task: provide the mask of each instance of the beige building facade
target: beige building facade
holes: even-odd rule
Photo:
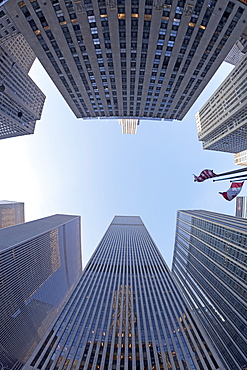
[[[184,1],[135,0],[129,1],[118,0],[98,1],[94,0],[80,1],[63,0],[42,2],[41,0],[29,1],[12,0],[5,3],[5,8],[15,25],[22,33],[70,107],[77,117],[87,118],[98,117],[176,119],[181,121],[223,61],[246,27],[247,6],[238,0],[199,1],[194,0]]]

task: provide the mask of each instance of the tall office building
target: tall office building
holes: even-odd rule
[[[224,369],[231,370],[241,369],[247,362],[246,344],[247,340],[246,310],[247,304],[247,272],[246,265],[247,255],[246,251],[247,239],[247,220],[231,216],[201,210],[199,211],[179,211],[177,217],[177,225],[175,246],[172,270],[179,284],[185,293],[191,307],[197,315],[205,329],[217,348],[224,363]]]
[[[234,154],[234,161],[236,165],[240,165],[247,166],[247,150],[244,150],[244,151]]]
[[[239,39],[233,47],[225,59],[225,62],[229,63],[235,66],[239,63],[239,61],[243,58],[247,51],[247,34],[243,34],[244,37],[240,37]],[[245,32],[247,33],[247,29]]]
[[[31,134],[34,132],[36,121],[41,117],[45,96],[28,75],[30,69],[35,58],[35,54],[31,49],[27,42],[17,29],[12,20],[7,14],[1,2],[0,7],[0,139],[23,135]]]
[[[2,200],[1,202],[0,200],[0,228],[2,228],[16,225],[17,224],[24,223],[24,203],[20,202]]]
[[[139,125],[139,120],[137,119],[119,119],[119,123],[122,127],[122,133],[125,134],[136,134],[137,129],[137,125]]]
[[[2,44],[0,46],[0,139],[3,139],[17,136],[31,134],[34,132],[36,121],[40,119],[43,107],[45,96],[19,64],[9,51],[7,47]]]
[[[0,365],[6,369],[17,368],[27,361],[32,352],[43,336],[81,274],[80,222],[80,216],[55,215],[49,217],[1,229],[0,234],[0,318]]]
[[[214,0],[210,1],[192,0],[185,1],[159,0],[77,0],[48,1],[34,0],[12,0],[5,3],[5,10],[26,39],[74,113],[78,117],[98,117],[182,119],[223,61],[246,27],[247,9],[246,4],[238,0]]]
[[[247,149],[247,88],[246,74],[247,68],[247,53],[245,56],[230,73],[219,87],[199,111],[196,116],[199,141],[203,141],[203,148],[205,149],[236,153],[240,152]]]
[[[16,28],[13,23],[12,19],[9,17],[4,9],[3,5],[1,6],[2,2],[0,0],[0,44],[5,45],[8,50],[15,59],[19,63],[26,73],[28,73],[36,57],[34,53],[29,45],[23,36]]]
[[[247,218],[247,196],[239,196],[237,197],[236,198],[236,202],[235,215],[236,217]]]
[[[65,369],[139,369],[143,370],[158,369],[219,369],[219,363],[208,347],[209,343],[197,329],[196,324],[191,314],[187,312],[186,306],[168,268],[144,225],[139,217],[116,216],[109,227],[84,270],[81,278],[60,314],[23,369],[51,369],[59,367]]]

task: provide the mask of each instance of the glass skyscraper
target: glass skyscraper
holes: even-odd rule
[[[55,215],[49,217],[1,229],[0,234],[0,365],[6,369],[17,368],[26,362],[52,322],[64,301],[79,278],[81,273],[80,216]]]
[[[58,317],[25,366],[24,369],[105,369],[139,369],[143,370],[158,369],[222,369],[207,337],[203,337],[203,331],[198,331],[196,322],[186,306],[166,264],[144,225],[139,217],[116,216],[113,220],[85,268],[81,278]]]
[[[247,327],[246,323],[247,317],[247,254],[246,250],[247,240],[247,220],[232,216],[199,210],[201,211],[179,211],[177,217],[177,225],[174,256],[172,270],[178,282],[185,293],[188,301],[217,348],[224,362],[224,369],[231,370],[241,369],[247,362]]]

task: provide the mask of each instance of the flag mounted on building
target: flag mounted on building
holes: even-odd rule
[[[201,172],[199,176],[194,175],[194,181],[197,182],[201,182],[207,179],[212,178],[218,176],[212,171],[214,170],[210,170],[206,169]]]
[[[220,192],[220,193],[226,200],[230,201],[236,197],[240,192],[243,186],[244,182],[244,181],[242,182],[232,182],[232,183],[229,189],[225,192]]]

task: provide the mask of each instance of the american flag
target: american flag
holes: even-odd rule
[[[229,189],[225,192],[220,192],[220,193],[226,200],[230,201],[236,197],[240,192],[243,186],[244,182],[244,181],[242,182],[232,182],[232,183]]]
[[[212,178],[216,176],[217,176],[213,171],[213,170],[206,169],[201,172],[199,176],[194,175],[194,181],[197,182],[202,182],[207,179]]]

